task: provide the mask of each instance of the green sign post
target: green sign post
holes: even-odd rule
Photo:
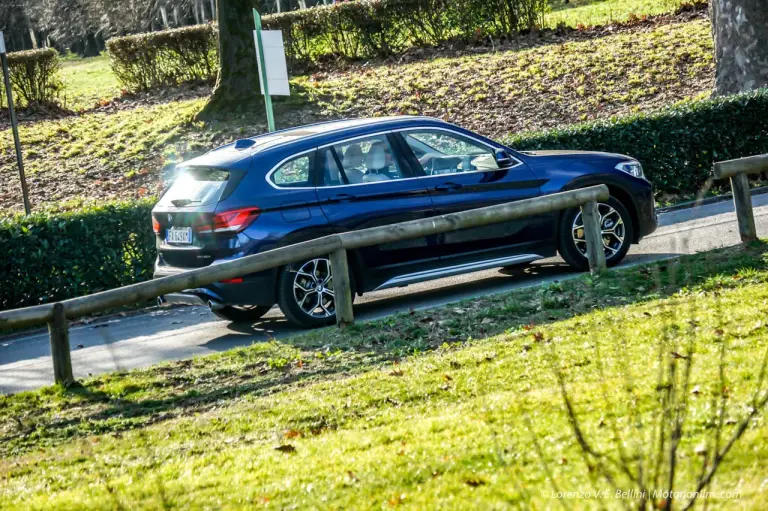
[[[259,62],[260,78],[263,89],[268,125],[268,130],[271,132],[275,131],[274,113],[268,84],[266,63],[264,53],[264,46],[262,40],[262,29],[261,16],[254,7],[253,12],[255,27],[255,32],[257,51],[257,57]]]

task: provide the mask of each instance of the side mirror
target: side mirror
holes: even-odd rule
[[[504,168],[511,167],[513,164],[513,160],[511,156],[510,156],[508,152],[502,149],[496,149],[494,153],[495,160],[499,168],[503,169]]]

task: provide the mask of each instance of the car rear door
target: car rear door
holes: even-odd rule
[[[422,181],[433,201],[437,214],[446,214],[540,196],[540,182],[533,171],[520,161],[512,159],[511,165],[499,169],[495,154],[495,148],[478,138],[443,128],[415,128],[398,131],[399,141],[412,165],[418,165],[423,173]],[[525,253],[535,254],[538,245],[551,236],[551,217],[541,216],[445,233],[439,236],[443,260],[460,259],[463,255],[472,260],[487,259]]]
[[[349,139],[318,149],[316,169],[317,192],[321,207],[329,222],[340,232],[355,230],[426,218],[435,215],[433,204],[422,180],[416,178],[410,165],[395,151],[392,136],[386,133]],[[436,235],[363,248],[354,254],[366,274],[364,287],[369,291],[393,276],[407,273],[438,258],[438,241]]]

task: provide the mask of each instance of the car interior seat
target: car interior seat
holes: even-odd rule
[[[391,178],[385,174],[388,167],[385,145],[380,142],[375,142],[369,149],[366,155],[365,164],[366,162],[366,173],[363,178],[363,182],[372,182],[388,180]]]
[[[363,173],[360,169],[364,163],[364,156],[361,148],[359,144],[354,144],[347,147],[343,154],[342,164],[345,174],[350,184],[355,184],[363,182]]]

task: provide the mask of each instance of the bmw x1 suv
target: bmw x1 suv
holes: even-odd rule
[[[176,179],[151,213],[158,252],[154,275],[158,278],[334,233],[395,223],[503,203],[598,184],[607,184],[612,197],[598,205],[607,264],[619,264],[631,245],[657,228],[652,188],[637,161],[624,155],[593,152],[549,151],[521,152],[454,125],[433,118],[405,116],[328,122],[242,139],[181,164]],[[490,268],[512,266],[560,254],[569,265],[580,270],[587,268],[585,235],[579,208],[518,220],[359,249],[348,254],[354,295]],[[328,258],[317,258],[159,298],[161,302],[207,304],[216,315],[231,321],[255,321],[277,303],[288,320],[307,328],[333,323],[335,314],[332,275]]]

